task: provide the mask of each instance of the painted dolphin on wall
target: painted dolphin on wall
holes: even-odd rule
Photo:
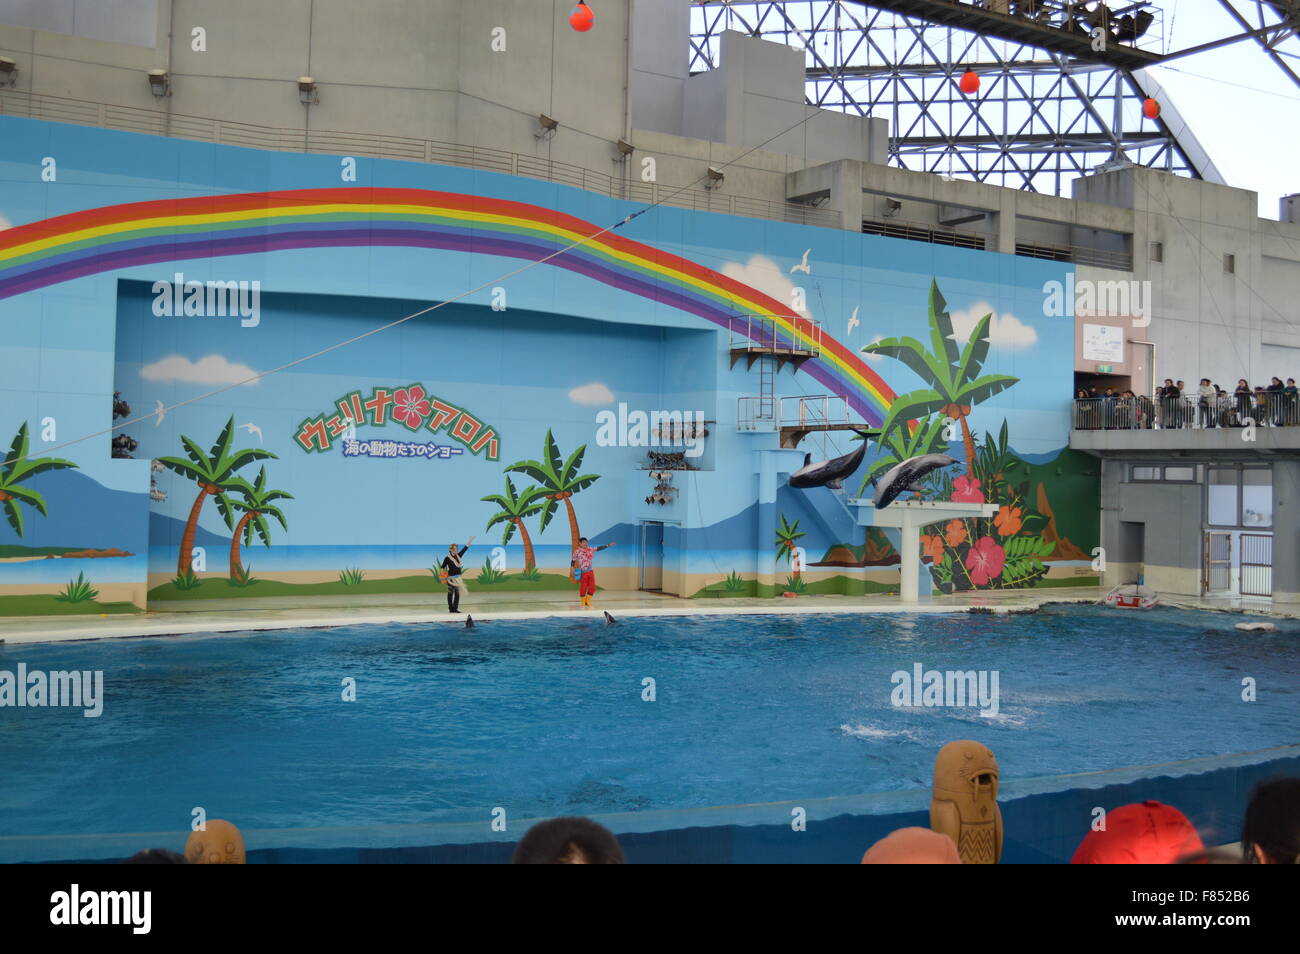
[[[788,482],[789,486],[804,489],[824,486],[834,489],[840,489],[843,480],[853,474],[861,464],[865,454],[870,435],[860,431],[855,431],[864,438],[859,448],[850,454],[812,464],[811,454],[805,454],[804,466],[792,474]]]
[[[896,465],[877,481],[874,505],[876,509],[882,509],[890,504],[902,493],[908,491],[920,492],[917,482],[934,470],[951,465],[957,462],[954,458],[944,454],[928,454],[907,459]]]

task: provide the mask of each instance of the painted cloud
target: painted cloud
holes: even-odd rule
[[[755,255],[750,257],[746,264],[728,263],[722,267],[721,273],[726,276],[756,289],[789,307],[793,307],[795,285],[776,262],[767,256]],[[804,308],[802,314],[810,314],[810,309]]]
[[[145,380],[164,383],[179,382],[207,385],[239,384],[258,373],[246,365],[231,362],[221,355],[213,354],[194,362],[182,355],[173,354],[141,368],[140,375]]]
[[[615,396],[607,386],[599,382],[593,382],[570,390],[568,396],[572,403],[595,406],[612,404],[615,400]]]
[[[978,321],[986,315],[993,314],[989,330],[990,346],[1016,350],[1032,347],[1039,337],[1033,328],[1020,322],[1015,316],[1009,313],[997,314],[994,308],[987,302],[979,302],[968,309],[950,312],[956,339],[960,342],[968,340]]]

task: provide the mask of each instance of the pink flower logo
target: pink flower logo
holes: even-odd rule
[[[1000,575],[1005,564],[1005,550],[992,539],[994,538],[985,536],[976,541],[967,554],[965,564],[971,580],[978,587],[984,587]]]
[[[954,489],[951,497],[954,502],[977,503],[985,503],[981,488],[980,480],[965,475],[957,477],[954,481]]]
[[[418,429],[431,412],[431,407],[422,385],[417,384],[407,388],[397,388],[394,397],[394,408],[392,415],[394,419],[412,430]]]

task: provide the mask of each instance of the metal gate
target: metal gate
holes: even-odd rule
[[[1272,597],[1272,534],[1241,533],[1241,542],[1240,579],[1240,592],[1242,596],[1253,596]]]
[[[647,521],[640,524],[641,567],[640,589],[658,592],[662,590],[663,578],[664,523]]]
[[[1227,591],[1231,589],[1232,551],[1232,536],[1230,532],[1211,531],[1205,533],[1202,570],[1202,594]]]

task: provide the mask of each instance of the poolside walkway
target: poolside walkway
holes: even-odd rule
[[[402,594],[303,598],[299,597],[209,601],[180,601],[158,604],[146,614],[87,617],[28,617],[0,619],[0,638],[8,643],[223,632],[395,622],[421,622],[463,625],[466,614],[482,621],[547,617],[601,617],[603,611],[619,616],[738,614],[879,613],[961,613],[973,606],[985,606],[996,611],[1031,610],[1048,601],[1096,601],[1103,593],[1091,587],[1045,591],[1008,591],[938,597],[908,606],[895,596],[801,596],[795,599],[724,598],[686,599],[642,591],[600,591],[593,609],[582,609],[575,593],[560,591],[471,593],[458,616],[447,613],[441,593],[428,595]]]
[[[467,614],[481,621],[560,617],[600,617],[603,610],[617,617],[757,614],[961,613],[981,609],[997,613],[1030,612],[1050,603],[1094,603],[1107,593],[1105,587],[1076,587],[1017,591],[990,591],[923,598],[919,603],[905,604],[898,596],[801,596],[795,599],[726,598],[685,599],[642,591],[600,591],[594,609],[583,609],[569,591],[489,594],[478,590],[462,603],[462,615],[447,614],[441,595],[385,595],[170,602],[139,615],[0,618],[0,641],[10,644],[112,638],[342,626],[391,622],[463,625]],[[1165,603],[1189,609],[1241,611],[1281,616],[1293,614],[1271,613],[1266,603],[1248,608],[1219,601],[1174,597]]]

